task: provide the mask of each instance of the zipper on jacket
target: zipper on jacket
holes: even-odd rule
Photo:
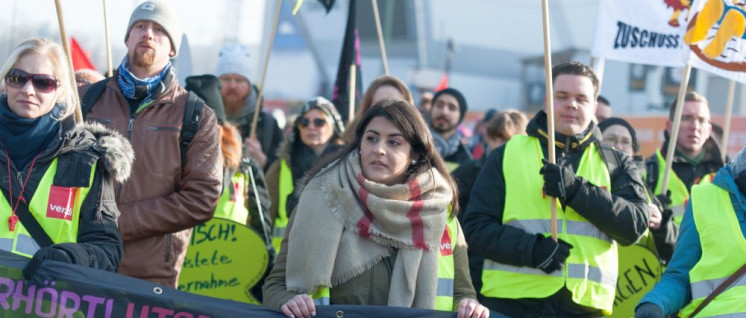
[[[132,114],[131,118],[129,120],[127,130],[127,140],[131,142],[131,137],[133,129],[136,113]],[[120,202],[120,198],[123,186],[120,182],[117,187],[116,195],[116,199],[115,197],[116,202]]]
[[[148,126],[147,130],[150,131],[174,131],[178,132],[179,130],[179,128],[171,127],[166,127],[152,126]]]
[[[167,234],[166,237],[166,250],[165,261],[168,262],[170,261],[171,255],[171,234]]]

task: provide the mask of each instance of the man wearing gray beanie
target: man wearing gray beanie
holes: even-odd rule
[[[118,223],[124,245],[124,254],[119,269],[119,273],[175,288],[185,255],[193,227],[211,218],[221,190],[222,174],[222,161],[219,147],[216,115],[201,99],[195,98],[180,86],[170,61],[178,52],[181,33],[177,13],[166,2],[155,0],[141,3],[132,12],[124,39],[128,52],[112,78],[79,88],[86,120],[101,123],[127,137],[132,144],[136,158],[130,179],[119,186],[115,200],[121,214]],[[194,112],[186,112],[188,103]]]
[[[678,239],[672,259],[659,282],[640,302],[635,313],[635,317],[649,318],[666,317],[681,312],[683,317],[735,317],[746,312],[746,292],[742,269],[746,269],[746,242],[745,238],[746,228],[746,148],[743,148],[730,163],[719,169],[711,183],[692,186],[691,196],[685,208]],[[709,296],[715,296],[709,304],[705,300]],[[726,279],[734,279],[730,284],[723,283]],[[724,287],[722,291],[717,290],[722,282]]]
[[[256,108],[258,91],[256,87],[251,84],[250,77],[250,66],[251,62],[248,48],[241,44],[227,44],[221,48],[215,74],[221,80],[221,93],[228,121],[237,126],[244,140],[244,148],[248,153],[254,159],[264,168],[265,172],[278,157],[279,144],[284,140],[283,133],[273,116]],[[256,129],[256,139],[249,138],[254,111],[260,111]]]
[[[458,126],[462,121],[467,109],[467,105],[466,100],[461,92],[453,88],[446,88],[435,93],[429,116],[429,121],[436,148],[448,167],[451,171],[455,170],[459,165],[469,162],[472,158],[466,147],[461,140],[463,136],[458,130]]]

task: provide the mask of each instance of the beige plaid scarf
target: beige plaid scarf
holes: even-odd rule
[[[445,180],[436,169],[430,169],[401,184],[389,186],[367,180],[363,177],[358,153],[353,152],[336,164],[326,169],[310,181],[301,195],[289,235],[286,283],[288,290],[303,293],[313,294],[319,286],[330,287],[343,283],[369,269],[386,257],[390,255],[390,247],[398,249],[390,283],[388,305],[406,307],[433,308],[437,285],[437,255],[439,243],[445,228],[447,208],[453,194]]]

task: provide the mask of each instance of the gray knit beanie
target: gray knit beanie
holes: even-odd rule
[[[124,38],[126,43],[132,26],[138,21],[146,20],[156,22],[164,28],[170,40],[172,48],[175,52],[174,56],[178,55],[178,49],[179,49],[182,36],[179,16],[175,10],[167,2],[160,0],[151,0],[142,3],[135,8],[131,15],[126,33]]]
[[[217,66],[214,74],[219,77],[225,74],[237,74],[243,77],[248,81],[250,81],[250,66],[251,62],[248,47],[242,44],[236,43],[232,44],[225,44],[220,50]]]

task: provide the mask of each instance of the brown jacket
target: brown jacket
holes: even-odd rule
[[[222,174],[222,160],[219,148],[217,124],[214,112],[208,107],[203,107],[198,131],[187,149],[185,167],[181,166],[179,142],[184,110],[188,93],[175,82],[136,115],[131,115],[128,102],[119,89],[116,74],[109,81],[105,90],[87,116],[87,120],[100,122],[129,139],[135,152],[135,160],[129,181],[116,185],[116,201],[120,211],[119,226],[124,244],[124,255],[119,270],[121,274],[144,279],[160,284],[172,287],[176,286],[193,226],[209,220],[212,216],[221,190]],[[81,87],[80,96],[84,95],[89,87]]]
[[[384,259],[368,270],[342,284],[330,288],[330,304],[361,305],[375,305],[386,306],[388,301],[388,295],[391,276],[391,269],[395,260],[395,256],[388,259]],[[286,265],[288,246],[287,237],[294,222],[294,217],[291,215],[285,236],[282,242],[280,254],[276,258],[274,266],[263,287],[264,305],[271,308],[278,309],[299,293],[286,290]],[[454,309],[461,300],[467,298],[476,299],[476,293],[472,284],[470,276],[466,244],[462,230],[459,228],[458,240],[453,249],[454,269]],[[397,255],[394,251],[392,255]]]

